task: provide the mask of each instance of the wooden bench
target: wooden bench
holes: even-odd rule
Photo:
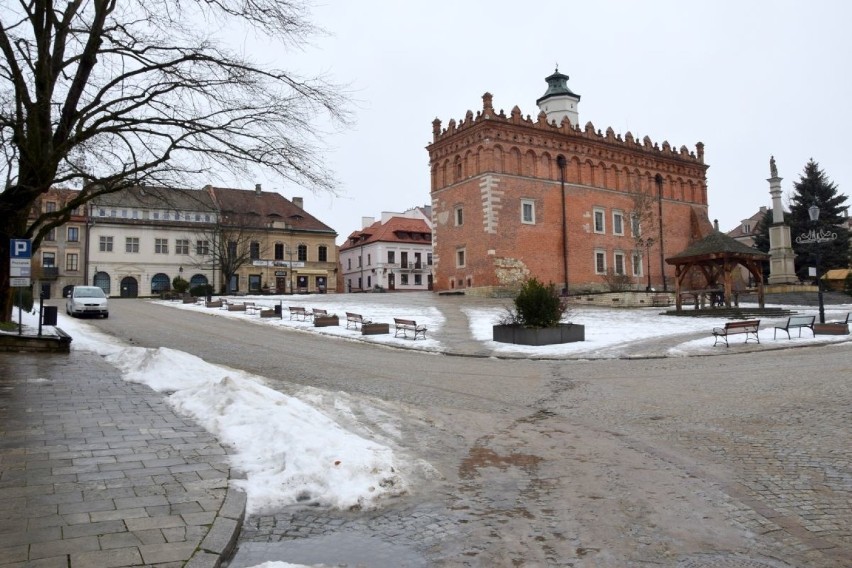
[[[246,311],[247,307],[251,306],[251,307],[255,306],[253,302],[240,302],[242,303],[234,302],[227,302],[227,311]]]
[[[372,321],[364,319],[362,315],[354,313],[346,312],[346,321],[347,319],[346,328],[348,329],[351,323],[357,331],[358,327],[359,329],[359,325],[368,324]]]
[[[313,318],[329,316],[326,309],[321,309],[315,308],[312,311]]]
[[[724,339],[726,346],[728,346],[728,336],[736,334],[746,334],[746,343],[750,340],[752,335],[756,342],[760,344],[758,333],[760,320],[746,320],[742,321],[728,322],[722,327],[713,328],[712,333],[715,339],[714,347],[720,338]]]
[[[425,340],[427,328],[423,325],[418,325],[415,320],[396,318],[394,318],[395,328],[395,338],[401,330],[404,334],[404,338],[407,338],[407,332],[413,332],[413,339],[416,340],[419,334]]]
[[[850,316],[852,316],[852,312],[847,312],[845,319],[841,320],[836,320],[829,323],[840,324],[848,324],[852,323],[852,321],[850,321]]]
[[[786,332],[788,336],[790,340],[790,330],[793,329],[798,328],[799,333],[799,337],[801,337],[801,332],[802,328],[809,328],[815,336],[814,329],[815,316],[806,316],[801,315],[797,316],[790,316],[784,326],[775,326],[773,336],[775,340],[778,329]]]
[[[294,306],[289,306],[290,321],[295,318],[305,322],[308,319],[313,317],[313,313],[308,311],[304,307]]]
[[[278,317],[278,314],[274,308],[266,307],[262,307],[257,311],[258,317],[263,318]]]
[[[211,300],[206,302],[206,307],[211,308],[222,308],[223,304],[222,300]]]

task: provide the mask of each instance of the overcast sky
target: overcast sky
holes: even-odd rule
[[[769,157],[774,154],[786,195],[811,156],[846,196],[852,194],[852,160],[848,138],[852,129],[852,33],[852,3],[845,0],[685,2],[681,0],[609,1],[542,0],[528,4],[501,0],[405,2],[390,0],[333,1],[314,5],[312,20],[330,32],[300,53],[285,53],[282,65],[307,73],[329,73],[337,82],[349,84],[356,102],[354,127],[329,139],[328,161],[341,183],[342,196],[313,195],[301,188],[266,180],[263,188],[305,198],[305,209],[339,232],[338,244],[361,225],[361,217],[428,204],[430,176],[426,146],[431,140],[431,123],[437,116],[444,124],[481,109],[483,92],[493,93],[495,109],[509,111],[517,104],[524,115],[537,116],[536,101],[546,90],[544,78],[556,68],[570,77],[568,86],[582,97],[579,107],[581,125],[590,120],[597,129],[626,133],[695,150],[696,142],[705,143],[710,219],[718,219],[722,230],[728,231],[769,202]]]

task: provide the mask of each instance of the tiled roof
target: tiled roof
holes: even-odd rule
[[[425,220],[394,216],[383,224],[379,221],[359,231],[355,231],[349,235],[345,244],[341,246],[341,251],[365,244],[379,242],[392,242],[399,243],[431,245],[431,231]]]
[[[201,190],[140,186],[135,186],[117,192],[100,195],[93,200],[93,204],[109,207],[127,207],[145,209],[173,209],[182,211],[186,210],[197,211],[211,211],[215,208],[208,192]]]
[[[226,223],[228,216],[239,216],[242,220],[257,218],[257,226],[265,226],[272,222],[284,223],[296,230],[305,231],[324,232],[336,234],[334,230],[278,193],[262,191],[212,187],[207,187]]]

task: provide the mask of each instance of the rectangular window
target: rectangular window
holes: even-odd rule
[[[326,262],[328,261],[328,257],[327,250],[328,252],[328,247],[322,245],[318,247],[318,261],[321,262]]]
[[[408,268],[408,253],[407,251],[403,251],[402,253],[401,251],[401,267],[404,268]]]
[[[521,223],[526,224],[535,224],[535,204],[533,200],[525,199],[521,199]]]
[[[229,241],[227,245],[227,256],[229,260],[233,260],[237,258],[238,246],[236,241]]]
[[[56,267],[55,260],[55,252],[42,252],[42,266],[46,268],[49,267]]]
[[[466,250],[462,248],[463,249],[457,249],[456,254],[456,267],[460,268],[465,267],[465,263],[466,259],[465,256]]]
[[[67,242],[79,242],[79,228],[71,226],[67,228]]]
[[[605,211],[602,209],[596,208],[593,210],[594,222],[594,233],[605,233]]]
[[[303,244],[299,244],[297,250],[297,254],[298,260],[303,262],[308,260],[308,256],[307,254],[308,250],[307,245]]]
[[[196,255],[209,255],[209,240],[200,240],[196,242]]]
[[[401,279],[401,285],[408,285],[408,275],[407,273],[403,273],[400,275]]]
[[[351,260],[352,260],[351,258],[347,258],[347,270],[351,270],[352,266]],[[350,285],[351,287],[351,283],[350,281]]]
[[[388,264],[394,264],[395,262],[395,251],[388,251],[387,254],[387,260]]]
[[[56,202],[48,201],[50,202],[46,202],[45,207],[46,212],[55,212],[57,208],[57,206]]]
[[[260,243],[256,241],[251,241],[249,249],[250,259],[255,260],[260,259]]]
[[[99,239],[99,252],[113,252],[113,236],[101,236]]]
[[[428,266],[432,266],[433,262],[433,257],[432,253],[427,253],[427,264]]]
[[[284,247],[283,243],[275,243],[274,248],[274,260],[284,260]]]
[[[50,230],[47,234],[44,239],[46,241],[50,241],[52,242],[56,240],[56,230],[55,228]]]
[[[139,253],[139,237],[126,237],[126,241],[125,248],[126,253]]]
[[[414,260],[416,270],[421,268],[421,253],[419,252],[415,252],[414,255]]]
[[[634,253],[632,257],[632,267],[634,276],[643,276],[643,259],[641,254]]]
[[[190,241],[187,239],[176,239],[175,246],[175,253],[181,255],[189,255]]]
[[[615,211],[613,214],[613,234],[618,235],[624,235],[623,218],[623,213],[619,211]]]
[[[158,211],[154,211],[152,215],[153,217],[153,219],[158,220],[160,219],[160,212]]]
[[[155,254],[168,254],[168,239],[155,238]]]
[[[625,259],[624,254],[620,252],[616,252],[614,255],[614,270],[616,274],[621,275],[625,274]]]
[[[359,268],[362,267],[362,256],[360,255],[357,257],[358,261],[358,266]]]
[[[66,256],[66,271],[77,271],[78,269],[79,255],[76,253],[67,253]]]
[[[463,212],[463,208],[461,207],[456,207],[454,213],[455,225],[458,226],[462,226],[463,224],[464,219]]]
[[[370,266],[371,264],[371,255],[372,254],[368,253],[367,258],[367,266]]]
[[[419,272],[414,275],[414,284],[418,286],[422,286],[422,276]]]
[[[605,252],[601,251],[595,251],[595,272],[598,274],[606,274],[606,256]]]
[[[640,220],[638,216],[634,214],[631,217],[631,232],[633,237],[637,237],[641,236],[641,231]]]

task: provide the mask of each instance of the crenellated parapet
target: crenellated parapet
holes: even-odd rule
[[[640,138],[629,131],[622,135],[617,133],[610,127],[604,132],[597,128],[589,120],[582,129],[579,124],[573,125],[566,116],[558,125],[555,121],[547,121],[546,115],[542,110],[534,119],[529,115],[523,116],[517,104],[507,116],[502,109],[496,113],[492,105],[492,95],[486,92],[482,97],[483,101],[483,109],[474,113],[468,109],[464,117],[458,121],[451,119],[447,122],[447,127],[442,129],[442,121],[437,118],[432,122],[433,130],[433,145],[454,137],[458,134],[490,122],[517,126],[534,129],[545,135],[560,134],[570,139],[594,143],[602,142],[612,147],[620,147],[625,150],[649,153],[658,158],[671,157],[704,165],[704,144],[697,142],[694,153],[683,144],[678,148],[666,141],[661,144],[653,142],[648,135]]]

